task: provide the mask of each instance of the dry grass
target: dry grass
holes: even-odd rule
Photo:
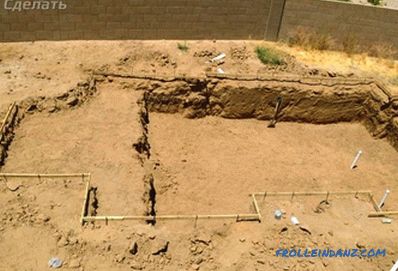
[[[290,46],[297,45],[307,49],[320,50],[328,50],[333,48],[335,44],[335,40],[327,33],[317,33],[309,29],[301,27],[299,27],[289,35],[288,43]]]
[[[360,44],[358,39],[356,36],[352,34],[348,34],[343,40],[342,43],[342,50],[348,54],[350,54],[348,55],[357,54],[361,52],[360,48]]]
[[[395,86],[398,86],[398,76],[395,77],[390,80],[390,83]]]
[[[295,30],[289,33],[288,42],[289,46],[299,46],[305,48],[307,48],[309,43],[309,34],[308,36],[309,30],[302,27],[297,27]]]
[[[375,57],[389,59],[391,59],[397,56],[397,51],[393,45],[385,43],[376,43],[371,46],[370,47],[368,51],[369,55]]]
[[[377,42],[370,45],[368,44],[361,44],[360,40],[353,34],[349,34],[344,37],[341,42],[337,43],[335,39],[330,35],[324,32],[318,33],[310,29],[299,27],[290,33],[288,40],[288,46],[298,46],[307,50],[318,50],[322,51],[327,50],[338,50],[343,51],[350,55],[355,54],[361,54],[365,53],[373,57],[388,59],[393,59],[398,56],[398,52],[392,44]]]

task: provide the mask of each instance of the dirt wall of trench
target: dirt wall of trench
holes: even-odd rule
[[[362,78],[326,77],[309,77],[305,78],[293,76],[284,77],[276,76],[268,77],[232,76],[208,74],[205,78],[171,77],[156,77],[109,74],[107,76],[131,79],[129,87],[138,90],[146,91],[145,102],[149,112],[180,113],[189,118],[196,118],[210,115],[236,119],[249,118],[268,120],[274,116],[276,101],[279,96],[283,98],[281,109],[278,115],[278,121],[304,122],[306,123],[325,124],[341,122],[362,122],[373,136],[379,138],[387,137],[393,146],[398,150],[398,97],[393,97],[385,86],[379,82]]]
[[[205,77],[159,77],[105,73],[101,73],[88,80],[79,84],[68,92],[57,97],[39,97],[29,98],[19,102],[11,117],[12,121],[7,125],[2,135],[0,165],[5,159],[8,146],[12,140],[13,134],[13,129],[24,116],[22,115],[44,110],[54,112],[65,107],[72,107],[81,103],[96,92],[95,82],[104,80],[109,77],[128,79],[128,87],[135,91],[145,91],[143,103],[148,112],[180,113],[189,118],[197,118],[209,115],[233,119],[252,118],[268,120],[274,116],[276,102],[278,97],[283,97],[281,109],[278,115],[278,121],[285,121],[324,124],[342,122],[363,122],[371,134],[378,138],[386,137],[398,151],[398,97],[394,96],[379,82],[362,78],[324,77],[272,76],[268,77],[221,75],[209,74]]]

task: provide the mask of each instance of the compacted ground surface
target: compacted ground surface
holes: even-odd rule
[[[254,120],[235,120],[210,117],[195,120],[183,118],[179,115],[160,114],[152,113],[150,119],[151,143],[153,156],[159,160],[167,175],[156,181],[162,192],[157,198],[159,213],[174,212],[185,213],[189,212],[228,213],[244,213],[251,206],[250,193],[265,191],[340,191],[373,190],[378,196],[387,188],[394,190],[398,188],[396,180],[398,176],[398,156],[395,149],[390,146],[387,141],[373,139],[361,124],[342,124],[320,125],[289,123],[279,123],[275,129],[267,128],[267,122]],[[357,150],[363,150],[363,155],[358,168],[351,170],[350,166]],[[395,200],[391,198],[391,208],[398,208]]]
[[[267,128],[268,121],[226,119],[215,117],[188,119],[179,114],[165,114],[149,112],[149,120],[145,128],[143,99],[145,88],[136,89],[137,85],[108,78],[96,83],[96,93],[84,102],[65,109],[26,113],[17,129],[1,172],[63,173],[91,172],[98,202],[97,215],[144,215],[150,202],[157,215],[255,213],[249,193],[267,191],[341,191],[372,190],[378,201],[387,188],[392,191],[383,210],[397,210],[398,153],[383,139],[373,139],[361,123],[344,123],[324,125],[279,122],[274,129]],[[237,222],[233,220],[209,220],[156,221],[155,226],[142,221],[97,222],[79,225],[84,195],[85,180],[78,178],[9,178],[0,182],[0,270],[49,270],[48,259],[58,256],[63,262],[61,270],[310,270],[389,270],[398,256],[396,221],[384,225],[380,218],[370,219],[366,216],[374,209],[365,196],[332,196],[326,204],[323,197],[257,197],[263,218],[261,222]],[[368,64],[342,54],[331,53],[330,63],[325,63],[325,53],[299,52],[294,48],[259,42],[229,41],[188,42],[189,52],[178,51],[176,41],[137,42],[45,42],[6,44],[0,46],[0,78],[5,85],[0,91],[0,109],[2,118],[9,103],[36,96],[55,97],[68,91],[95,70],[112,71],[129,74],[185,74],[197,77],[221,67],[226,73],[251,74],[293,74],[307,76],[316,73],[325,76],[347,76],[354,71],[366,70]],[[386,256],[378,258],[305,258],[284,259],[274,256],[277,248],[327,248],[325,249],[376,248],[386,249]],[[254,55],[255,46],[265,44],[293,54],[286,56],[288,64],[282,67],[264,66]],[[208,60],[221,52],[227,52],[225,63],[213,65]],[[351,170],[350,165],[358,149],[364,152],[356,169]],[[150,199],[146,182],[149,173],[153,175],[154,197]],[[398,65],[393,61],[382,67],[392,73]],[[280,221],[274,218],[276,208],[286,212]],[[294,215],[300,220],[300,226],[291,225],[290,216]],[[337,59],[342,59],[354,65],[349,67]],[[144,153],[137,151],[141,148],[149,148]]]

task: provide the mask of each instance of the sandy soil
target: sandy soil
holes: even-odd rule
[[[142,139],[141,107],[138,103],[144,92],[133,88],[131,84],[109,79],[99,84],[97,94],[82,105],[52,113],[46,111],[27,114],[17,129],[1,172],[92,172],[94,185],[98,188],[98,215],[142,215],[146,206],[142,198],[145,189],[143,179],[150,164],[155,180],[157,214],[229,213],[254,211],[248,193],[267,190],[281,191],[302,190],[373,190],[378,200],[386,188],[393,190],[384,210],[397,209],[397,153],[386,141],[373,139],[361,124],[311,125],[279,122],[276,129],[267,129],[265,121],[247,120],[229,120],[213,117],[191,120],[181,116],[150,113],[148,126],[151,157],[143,164],[133,145]],[[62,270],[333,270],[389,270],[398,255],[396,223],[382,224],[380,219],[366,218],[372,207],[364,198],[331,198],[328,205],[315,212],[322,198],[269,199],[259,198],[263,222],[207,221],[157,222],[155,226],[140,222],[100,223],[80,225],[79,220],[83,200],[84,182],[81,178],[62,179],[8,179],[7,185],[18,190],[12,192],[0,181],[0,262],[0,270],[48,270],[47,261],[55,255],[64,261]],[[111,41],[97,42],[47,42],[0,44],[0,78],[4,85],[0,92],[0,110],[2,117],[9,103],[31,96],[56,96],[72,88],[96,69],[133,73],[202,75],[219,67],[230,73],[277,73],[305,75],[314,68],[346,73],[374,64],[360,63],[353,69],[347,66],[351,60],[341,53],[325,52],[319,55],[269,43],[234,41],[212,41],[188,42],[189,52],[178,51],[176,41],[125,42]],[[321,248],[382,248],[387,250],[387,257],[367,259],[282,259],[274,256],[278,247]],[[291,53],[288,66],[277,69],[263,66],[255,56],[254,49],[260,43]],[[349,166],[358,148],[365,151],[358,168],[352,171]],[[206,62],[220,52],[227,52],[226,62],[217,66]],[[287,211],[282,221],[275,220],[272,215],[277,207]],[[302,228],[290,224],[290,217],[294,213],[302,223]],[[392,73],[397,67],[395,62],[385,69]]]
[[[247,120],[228,120],[210,117],[198,120],[185,119],[177,115],[156,114],[152,113],[150,121],[153,157],[161,165],[155,177],[158,194],[157,198],[158,214],[217,214],[253,212],[252,204],[248,194],[257,191],[322,191],[373,190],[379,199],[382,195],[386,187],[396,191],[397,164],[398,158],[396,151],[384,140],[375,141],[360,124],[313,125],[288,123],[279,123],[276,129],[267,129],[265,121]],[[259,201],[264,219],[260,226],[249,225],[233,227],[224,240],[230,248],[227,253],[221,252],[222,257],[218,258],[223,270],[279,270],[280,265],[289,270],[343,270],[343,264],[348,270],[385,269],[389,267],[387,259],[366,262],[354,260],[349,260],[349,267],[345,261],[328,261],[319,260],[298,262],[286,261],[275,261],[270,255],[284,242],[282,238],[276,240],[273,231],[279,231],[283,225],[290,228],[290,215],[295,214],[322,241],[314,241],[318,245],[355,247],[363,241],[374,246],[387,246],[391,251],[390,256],[395,257],[396,244],[386,241],[383,234],[396,235],[397,233],[391,225],[384,227],[384,233],[379,231],[380,221],[368,219],[366,214],[373,209],[367,199],[343,198],[333,198],[333,208],[327,208],[327,213],[317,214],[314,211],[323,198],[297,198],[293,200],[280,198],[265,198],[259,197]],[[232,239],[237,233],[239,240],[266,239],[263,253],[253,252],[249,244],[236,244]],[[349,167],[353,157],[358,149],[362,149],[365,154],[357,169],[352,171]],[[300,241],[300,234],[294,233],[291,237],[293,247],[298,244],[314,246],[313,240]],[[286,218],[279,224],[273,217],[273,211],[281,208],[287,212]],[[385,209],[396,209],[397,205],[393,195]],[[158,225],[170,227],[169,223],[158,222]],[[243,234],[239,227],[248,227]],[[177,229],[187,227],[178,224]]]
[[[398,188],[395,180],[398,176],[398,154],[386,141],[373,139],[361,124],[312,125],[289,123],[280,123],[276,129],[267,129],[265,121],[247,120],[229,120],[212,117],[196,120],[185,119],[178,115],[156,114],[152,113],[150,121],[151,125],[151,144],[154,157],[160,161],[166,176],[156,181],[162,194],[158,196],[158,212],[163,213],[185,213],[195,211],[199,213],[245,213],[251,205],[249,194],[258,191],[294,191],[373,190],[379,197],[387,187],[393,190]],[[364,154],[357,170],[351,170],[350,166],[356,152],[361,149]],[[398,208],[393,196],[387,208]]]
[[[316,68],[347,74],[353,73],[373,77],[380,77],[387,82],[395,82],[398,72],[398,62],[391,60],[381,60],[361,55],[348,56],[344,53],[338,52],[330,52],[308,51],[297,48],[291,48],[282,44],[254,41],[187,41],[189,49],[186,53],[177,48],[178,41],[70,41],[64,42],[0,43],[0,77],[3,86],[0,92],[0,109],[15,100],[19,100],[31,96],[44,96],[62,93],[75,86],[77,81],[85,79],[90,71],[102,68],[116,71],[132,73],[183,74],[199,76],[208,71],[216,71],[219,66],[227,73],[253,74],[262,73],[274,73],[274,69],[264,66],[256,57],[254,51],[256,46],[261,45],[276,48],[291,55],[286,57],[289,61],[291,68],[278,68],[277,72],[305,73],[305,66],[310,70]],[[225,62],[219,65],[212,65],[207,62],[222,51],[227,55]]]
[[[140,93],[123,90],[111,84],[100,86],[98,96],[86,106],[73,110],[51,114],[45,113],[29,116],[25,119],[21,128],[16,131],[17,135],[10,150],[6,165],[2,168],[2,172],[24,172],[61,173],[88,172],[92,173],[92,185],[98,187],[99,214],[127,214],[133,212],[137,213],[142,212],[141,197],[143,193],[143,170],[132,145],[137,142],[141,134],[139,119],[139,108],[136,101],[141,97]],[[52,200],[57,201],[59,195],[54,194]],[[81,199],[73,202],[81,207]],[[83,188],[79,194],[85,193]],[[36,193],[29,188],[30,193]],[[21,180],[10,180],[14,182]],[[11,183],[12,186],[19,185]],[[48,195],[44,198],[49,199]]]

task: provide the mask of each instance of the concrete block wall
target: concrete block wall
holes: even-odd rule
[[[267,40],[275,41],[278,40],[279,32],[283,16],[285,4],[286,0],[280,0],[278,1],[271,1],[270,6],[269,12],[266,25],[265,38]]]
[[[305,27],[317,32],[328,33],[338,40],[342,40],[351,34],[364,43],[379,42],[389,43],[398,47],[398,10],[357,5],[342,2],[323,0],[0,0],[0,41],[60,40],[99,39],[243,39],[271,40],[287,39],[290,33],[298,27]]]
[[[286,0],[284,12],[280,30],[279,39],[287,39],[292,32],[298,27],[302,27],[320,33],[328,33],[338,41],[342,41],[349,36],[361,42],[363,46],[367,44],[378,43],[386,43],[394,45],[398,48],[398,10],[370,6],[358,5],[343,2],[320,0]]]
[[[0,12],[0,41],[46,40],[89,39],[263,39],[271,0],[53,0],[48,0],[47,2],[60,2],[67,5],[65,9],[53,8],[44,10],[36,5],[36,9],[9,10],[18,2],[46,2],[45,0],[3,0]]]

